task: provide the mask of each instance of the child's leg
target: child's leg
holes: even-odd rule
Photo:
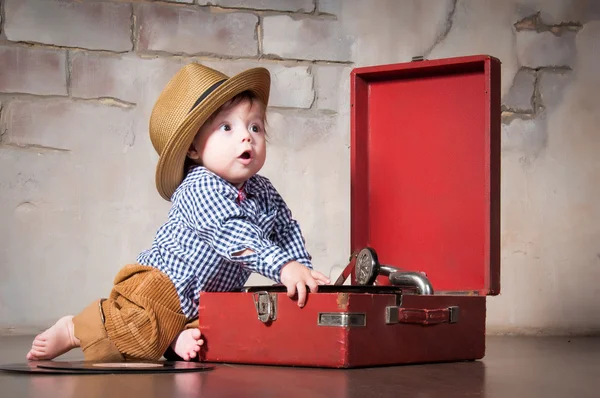
[[[102,300],[97,300],[87,307],[76,316],[66,316],[62,318],[53,326],[35,338],[31,349],[25,358],[29,360],[45,360],[52,359],[76,347],[81,347],[86,360],[95,360],[118,361],[123,360],[123,357],[107,335],[104,325],[101,307]]]
[[[181,311],[179,300],[175,288],[166,275],[151,267],[134,264],[126,266],[118,273],[109,299],[94,302],[75,317],[64,318],[33,341],[37,343],[27,355],[27,359],[51,359],[79,345],[83,351],[86,360],[118,361],[126,359],[158,360],[186,324],[186,318]]]
[[[25,357],[29,360],[49,360],[80,346],[80,341],[75,337],[74,333],[73,316],[66,316],[61,318],[51,327],[42,333],[36,336],[32,344],[32,348]]]
[[[103,303],[111,300],[100,299],[92,303],[77,315],[73,319],[75,337],[80,340],[80,346],[84,354],[85,360],[91,361],[95,360],[108,361],[122,361],[124,357],[115,345],[108,335],[105,323],[105,317],[102,307]]]
[[[115,286],[110,298],[103,302],[102,308],[105,318],[105,324],[108,335],[125,358],[132,359],[159,360],[178,334],[185,326],[187,320],[181,309],[179,298],[175,287],[166,275],[153,268],[139,265],[134,265],[123,270],[115,279]]]

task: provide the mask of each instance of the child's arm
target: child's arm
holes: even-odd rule
[[[284,266],[281,273],[281,281],[286,286],[288,297],[293,297],[296,292],[298,293],[298,306],[303,307],[306,300],[306,286],[308,286],[311,292],[316,293],[318,290],[318,284],[331,284],[328,278],[320,272],[310,269],[304,265],[296,261],[292,261]]]
[[[318,290],[318,284],[330,284],[329,279],[321,273],[312,269],[311,257],[305,246],[305,241],[298,223],[292,216],[291,211],[281,196],[267,178],[264,178],[267,188],[269,192],[268,196],[273,205],[277,207],[277,215],[275,220],[275,224],[271,239],[285,251],[294,257],[295,261],[289,263],[283,268],[281,278],[282,283],[287,287],[288,296],[292,297],[297,290],[298,296],[298,305],[303,306],[305,301],[307,285],[313,293]]]
[[[301,308],[304,306],[306,299],[306,287],[308,286],[311,292],[316,293],[320,284],[330,284],[330,280],[326,276],[319,272],[311,269],[297,261],[291,261],[283,266],[281,272],[281,282],[287,289],[287,295],[291,298],[298,292],[298,304]],[[247,249],[240,255],[246,255],[253,254],[251,250]]]
[[[200,238],[212,247],[217,254],[231,261],[236,262],[277,282],[281,282],[281,271],[283,266],[296,259],[292,253],[288,253],[265,236],[260,228],[250,221],[235,203],[235,196],[229,197],[231,193],[226,191],[219,183],[209,178],[204,178],[186,186],[174,199],[173,205],[177,208],[183,221],[196,231]]]

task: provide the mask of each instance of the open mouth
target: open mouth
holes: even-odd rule
[[[251,159],[251,153],[250,151],[246,151],[242,153],[239,157],[242,159],[246,160]]]

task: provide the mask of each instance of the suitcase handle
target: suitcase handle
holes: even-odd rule
[[[430,325],[444,323],[457,323],[459,319],[459,306],[452,306],[447,308],[433,309],[409,308],[402,308],[394,306],[388,306],[386,309],[386,324],[408,323],[413,324]]]

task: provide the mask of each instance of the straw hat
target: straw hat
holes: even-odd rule
[[[187,152],[196,134],[205,121],[223,104],[241,92],[248,90],[252,92],[266,105],[268,104],[270,84],[270,74],[266,68],[253,68],[230,77],[220,72],[197,63],[192,63],[183,67],[169,82],[160,95],[153,109],[150,119],[149,129],[151,141],[159,156],[156,172],[156,184],[158,192],[166,200],[170,200],[172,195],[184,177],[184,163]]]

